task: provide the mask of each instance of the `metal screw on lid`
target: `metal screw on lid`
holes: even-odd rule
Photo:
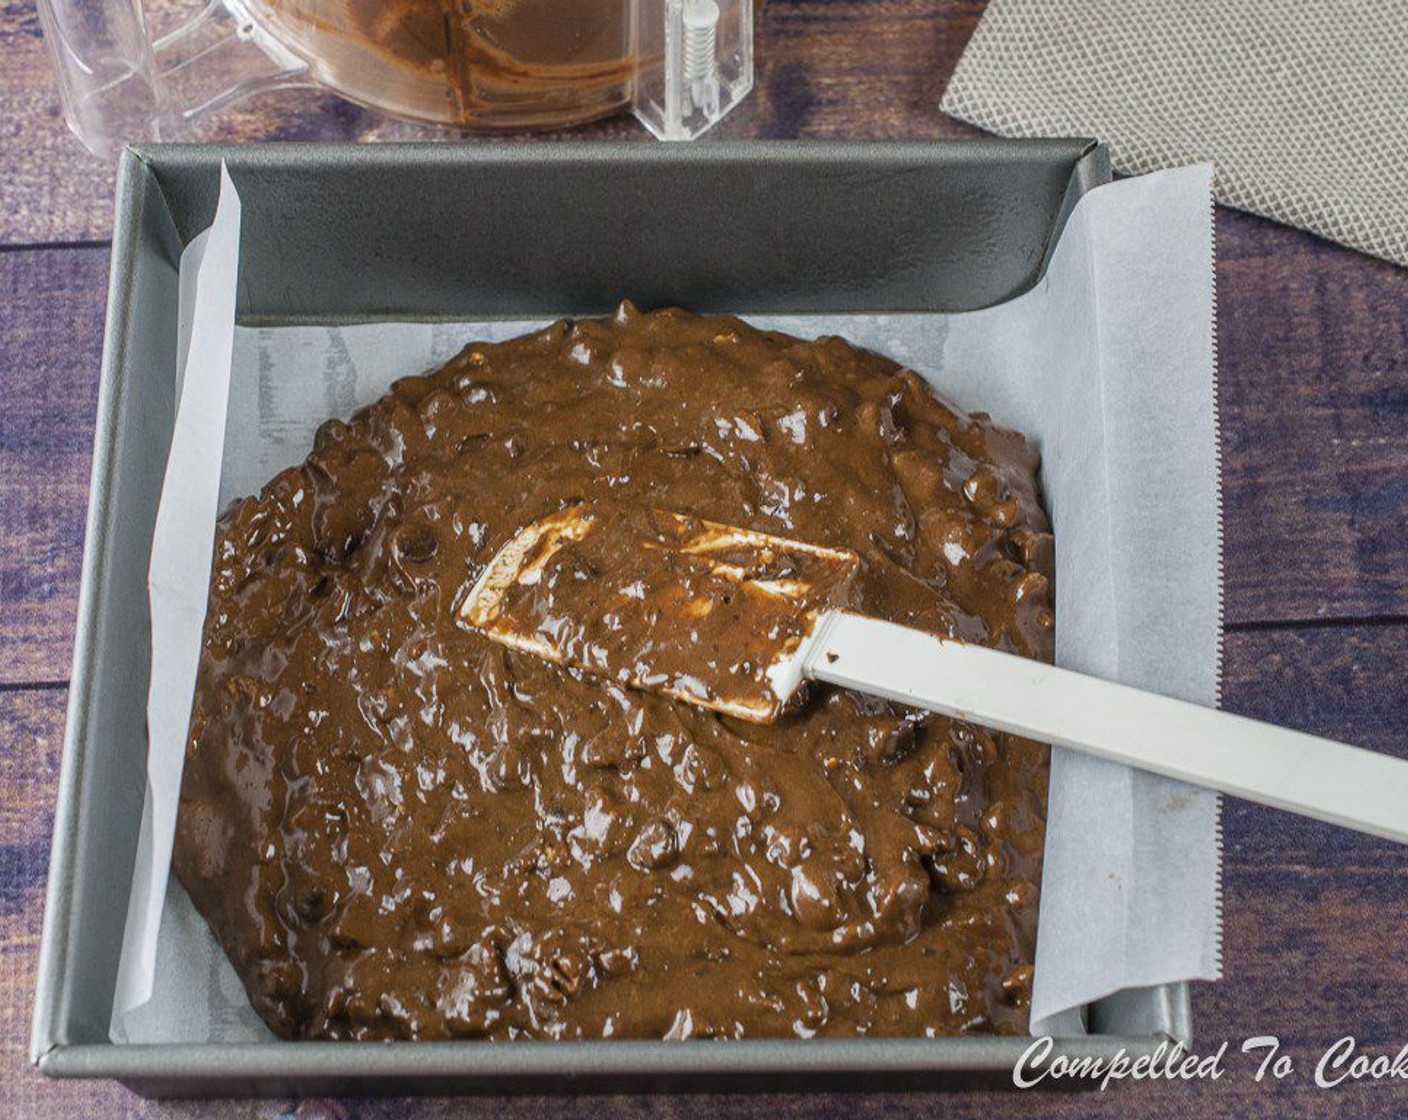
[[[719,95],[717,73],[717,31],[720,18],[720,10],[715,0],[687,0],[683,14],[685,63],[684,75],[693,104],[706,114],[717,115]]]
[[[661,0],[640,5],[637,29],[637,66],[634,103],[635,114],[656,137],[667,140],[695,139],[710,128],[751,91],[753,80],[752,28],[753,24],[753,0]]]

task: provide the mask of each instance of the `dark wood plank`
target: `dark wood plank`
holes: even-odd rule
[[[0,55],[3,59],[3,79],[0,84],[0,185],[0,245],[105,239],[111,226],[113,171],[108,165],[87,153],[67,129],[62,117],[46,45],[42,41],[34,0],[7,0],[0,8]]]
[[[1225,816],[1225,981],[1196,988],[1194,1013],[1197,1044],[1202,1051],[1259,1034],[1276,1033],[1307,1075],[1323,1049],[1347,1032],[1356,1034],[1362,1046],[1395,1052],[1404,1041],[1401,1008],[1408,993],[1408,956],[1382,950],[1391,933],[1408,925],[1408,849],[1230,801]],[[170,1106],[145,1105],[111,1085],[51,1085],[23,1067],[66,692],[50,689],[0,691],[0,722],[10,730],[0,742],[0,836],[0,1065],[11,1099],[24,1106],[6,1115],[48,1118],[172,1115]],[[1227,707],[1408,757],[1408,713],[1402,703],[1396,664],[1408,638],[1408,625],[1272,629],[1230,634],[1227,649]],[[602,1108],[624,1115],[848,1116],[853,1114],[986,1116],[1020,1107],[1021,1114],[1071,1117],[1105,1115],[1186,1116],[1193,1100],[1210,1115],[1284,1117],[1289,1085],[1273,1090],[1253,1084],[1247,1062],[1234,1054],[1223,1082],[1187,1088],[1145,1085],[1104,1096],[1000,1096],[996,1094],[815,1097],[789,1094],[750,1098],[672,1097],[580,1101],[529,1097],[465,1103],[456,1112],[512,1118],[585,1115]],[[1360,1086],[1322,1095],[1298,1078],[1297,1114],[1371,1115],[1390,1098],[1383,1090]],[[445,1114],[443,1102],[368,1102],[299,1112],[310,1117],[429,1118]],[[270,1102],[234,1106],[218,1115],[276,1117],[290,1106]],[[209,1106],[182,1106],[178,1115],[216,1115]]]
[[[1408,614],[1408,288],[1408,271],[1256,218],[1220,210],[1218,290],[1229,622]]]
[[[1408,956],[1374,951],[1387,931],[1408,925],[1408,848],[1230,799],[1224,805],[1226,981],[1198,991],[1199,1035],[1208,1037],[1204,1024],[1235,1033],[1275,1033],[1309,1051],[1352,1031],[1366,1045],[1401,1047],[1403,1022],[1390,1008],[1408,996]],[[1234,632],[1227,637],[1224,702],[1227,709],[1408,758],[1408,711],[1401,682],[1402,651],[1408,631],[1403,625],[1328,626]]]
[[[70,663],[81,559],[107,279],[107,250],[101,248],[78,250],[26,250],[0,253],[0,473],[0,684],[66,679]]]

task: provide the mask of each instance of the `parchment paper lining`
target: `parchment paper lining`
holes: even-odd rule
[[[1210,168],[1194,166],[1100,187],[1081,200],[1067,225],[1045,278],[1029,293],[992,309],[957,315],[747,316],[753,323],[801,335],[838,334],[914,367],[951,401],[1030,434],[1043,450],[1043,485],[1057,540],[1057,661],[1062,665],[1209,705],[1218,700],[1221,603]],[[196,293],[182,401],[153,554],[154,646],[167,662],[153,667],[153,681],[180,678],[181,688],[152,689],[148,798],[111,1033],[118,1042],[262,1041],[270,1039],[208,929],[169,872],[171,833],[200,630],[216,502],[190,495],[193,459],[209,446],[180,429],[215,424],[209,402],[229,388],[218,508],[306,456],[317,424],[378,399],[394,379],[439,365],[472,338],[498,341],[544,325],[544,321],[370,324],[339,327],[233,328],[233,362],[223,358],[218,336],[231,326],[239,218],[233,187],[228,181],[201,262],[183,261],[183,285]],[[1058,749],[1053,757],[1033,1015],[1033,1033],[1081,1033],[1083,1005],[1122,988],[1220,976],[1218,801],[1213,794]],[[157,575],[174,557],[205,551],[205,577],[172,596]]]

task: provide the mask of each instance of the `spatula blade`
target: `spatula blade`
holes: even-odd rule
[[[597,502],[566,506],[528,526],[506,543],[478,578],[458,610],[463,622],[497,642],[599,676],[754,722],[770,722],[783,712],[801,687],[800,652],[821,616],[844,601],[860,564],[857,554],[642,506]]]

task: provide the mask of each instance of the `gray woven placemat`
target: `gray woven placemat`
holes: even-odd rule
[[[1108,141],[1116,171],[1134,174],[1203,160],[1215,164],[1218,201],[1307,230],[1376,256],[1408,266],[1408,0],[992,0],[943,97],[943,111],[988,130],[1010,136],[1094,135]]]

